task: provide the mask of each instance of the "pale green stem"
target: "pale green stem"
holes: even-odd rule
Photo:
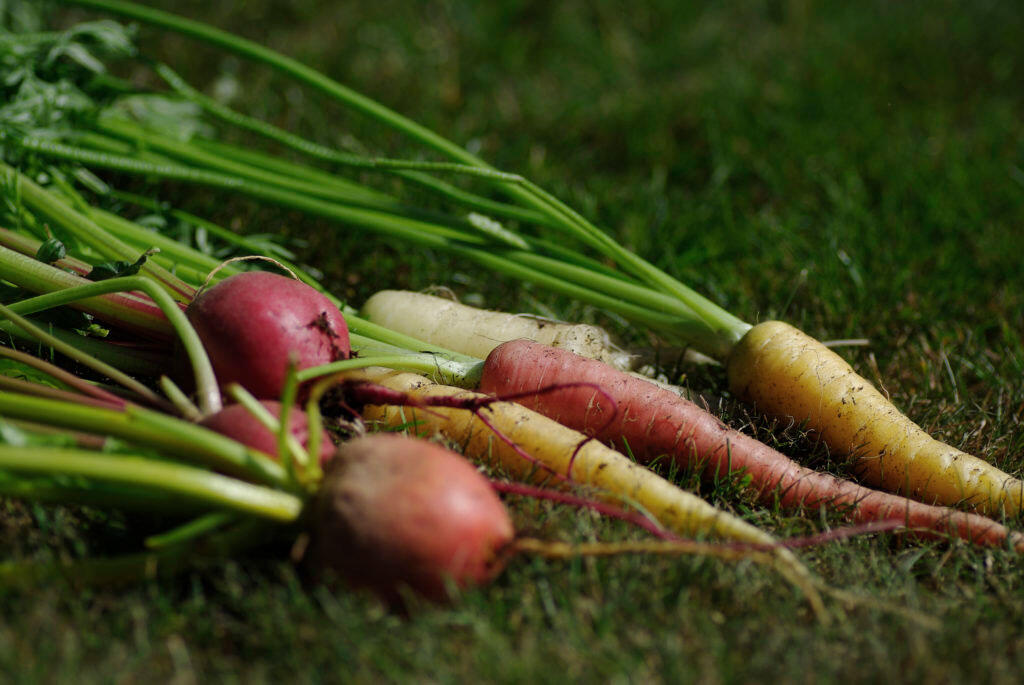
[[[43,475],[77,476],[178,494],[185,499],[205,505],[263,517],[282,522],[294,522],[302,512],[304,502],[294,495],[192,467],[174,463],[132,456],[110,456],[84,450],[44,447],[15,447],[0,444],[0,468],[16,472]]]

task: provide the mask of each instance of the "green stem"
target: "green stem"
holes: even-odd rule
[[[467,191],[428,175],[407,170],[414,167],[389,166],[388,162],[402,164],[403,160],[389,160],[373,159],[354,154],[341,152],[308,140],[265,122],[230,109],[192,87],[165,64],[159,64],[154,67],[158,74],[177,92],[216,117],[232,125],[257,134],[318,160],[356,168],[394,172],[397,176],[428,189],[460,205],[492,215],[536,225],[550,225],[550,220],[544,214],[522,207],[492,200]],[[211,141],[196,140],[196,144],[209,149],[226,151],[230,148],[245,155],[250,163],[281,171],[280,160],[258,153],[252,153]],[[309,169],[298,165],[288,165],[299,170]],[[337,178],[326,174],[321,174],[329,178]],[[463,165],[463,169],[475,169]]]
[[[216,512],[204,515],[192,520],[187,523],[160,534],[147,537],[144,542],[147,549],[161,549],[189,542],[227,525],[235,522],[239,519],[236,514],[229,512]]]
[[[29,208],[63,228],[107,259],[133,261],[139,256],[133,249],[104,230],[53,193],[49,192],[15,169],[0,161],[0,170],[9,182],[17,182],[21,199]],[[142,266],[142,271],[167,285],[170,290],[177,293],[180,299],[187,299],[187,286],[164,268],[148,263]]]
[[[285,418],[283,414],[281,420],[271,414],[262,403],[240,385],[235,382],[228,387],[228,391],[235,400],[240,404],[265,428],[272,433],[278,436],[282,434]],[[292,461],[305,465],[309,463],[308,454],[296,437],[287,430],[284,440],[284,450],[279,443],[278,448],[278,454],[286,454],[287,461],[283,460],[285,471],[289,477],[298,482],[291,468]]]
[[[184,313],[164,289],[147,277],[130,276],[116,278],[54,292],[24,300],[11,308],[11,310],[26,313],[33,313],[46,309],[67,304],[82,299],[115,292],[140,291],[148,295],[164,314],[177,335],[187,354],[193,367],[200,409],[206,414],[214,413],[221,408],[222,402],[213,369],[202,343]]]
[[[112,295],[86,299],[76,304],[76,308],[94,315],[101,320],[120,324],[151,338],[166,340],[172,333],[167,321],[155,305],[128,294],[122,295]],[[93,282],[4,247],[0,245],[0,277],[31,292],[40,293],[50,293],[91,284]],[[27,313],[15,305],[14,310],[21,313]]]
[[[214,469],[280,488],[288,487],[289,483],[281,466],[267,455],[198,425],[140,407],[129,406],[122,410],[87,406],[56,400],[0,391],[0,416],[41,423],[94,434],[107,435],[150,448]]]
[[[178,464],[132,456],[107,456],[84,450],[41,447],[15,447],[0,444],[0,468],[19,473],[42,475],[78,476],[118,484],[176,494],[185,500],[203,505],[259,516],[282,522],[294,522],[302,512],[303,501],[296,496],[204,470]]]
[[[130,17],[190,36],[270,66],[362,113],[463,164],[484,169],[493,168],[456,144],[295,60],[245,39],[205,24],[119,0],[64,0],[72,3]],[[525,182],[507,182],[503,184],[506,192],[554,219],[559,226],[602,253],[614,259],[643,280],[680,299],[698,315],[714,340],[701,343],[721,358],[723,349],[726,353],[750,326],[636,255],[628,251],[565,205],[537,187]]]
[[[58,352],[108,377],[141,396],[156,406],[167,406],[166,401],[147,387],[116,368],[89,355],[44,331],[10,309],[4,305],[0,305],[0,318],[8,319],[35,339],[49,346]]]
[[[266,523],[262,520],[247,520],[223,532],[206,535],[198,540],[189,540],[160,549],[109,558],[93,558],[70,561],[40,562],[0,562],[0,586],[27,589],[38,587],[52,587],[55,581],[63,580],[76,586],[145,581],[158,576],[171,576],[204,560],[231,558],[247,548],[266,541],[267,536]]]
[[[11,359],[41,371],[56,380],[84,395],[94,398],[108,405],[113,405],[121,408],[125,403],[123,399],[78,377],[71,373],[39,358],[23,352],[5,347],[0,347],[0,357]]]

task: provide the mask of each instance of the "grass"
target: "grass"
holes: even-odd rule
[[[784,317],[820,338],[869,338],[869,346],[844,348],[843,354],[928,430],[1017,474],[1024,470],[1024,280],[1018,256],[1024,251],[1024,54],[1019,45],[1024,15],[1010,3],[889,3],[729,2],[702,9],[664,1],[617,9],[583,3],[371,3],[162,1],[158,3],[260,40],[312,64],[475,150],[501,168],[521,172],[611,229],[630,246],[748,320]],[[844,621],[822,628],[784,582],[765,569],[704,559],[516,560],[494,586],[468,593],[456,607],[413,606],[408,618],[387,613],[370,597],[304,583],[281,550],[127,588],[76,591],[54,586],[34,595],[7,592],[0,601],[0,672],[21,680],[132,681],[148,679],[349,681],[780,680],[1016,681],[1024,663],[1024,587],[1015,553],[878,536],[801,552],[799,556],[831,584],[936,618],[936,629],[872,607],[850,608]],[[450,258],[360,238],[302,216],[166,186],[184,208],[245,230],[280,230],[309,242],[305,252],[338,294],[358,303],[378,288],[449,285],[462,297],[496,307],[604,322],[633,345],[652,341],[593,310],[531,288],[512,285]],[[348,136],[408,157],[417,151],[266,73],[166,36],[146,34],[145,45],[209,91],[238,91],[238,105],[296,130],[336,144]],[[15,557],[117,549],[160,521],[123,519],[101,526],[89,510],[42,508],[4,501],[0,537]],[[516,501],[512,505],[519,528],[546,537],[579,540],[625,535],[620,526],[547,505]],[[818,530],[820,515],[790,516],[749,503],[730,486],[701,485],[703,494],[784,536]],[[837,471],[845,468],[794,432],[774,433],[783,450]],[[717,369],[686,368],[689,382],[700,390],[724,393],[724,378]],[[768,438],[767,423],[734,408],[729,417]]]

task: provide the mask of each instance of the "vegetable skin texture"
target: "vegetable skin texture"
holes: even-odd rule
[[[428,435],[439,433],[462,448],[464,454],[501,466],[515,478],[546,481],[554,474],[566,475],[572,457],[585,436],[516,403],[495,401],[485,409],[488,421],[547,470],[524,458],[498,437],[471,411],[438,407],[366,406],[362,412],[365,419],[393,428],[415,424],[418,432]],[[705,535],[758,544],[776,544],[774,537],[737,517],[716,508],[699,497],[681,489],[598,441],[585,442],[573,459],[571,476],[576,483],[597,488],[613,501],[624,499],[638,504],[669,530],[686,537]],[[407,394],[414,402],[436,396],[481,397],[479,393],[434,383],[422,376],[385,369],[373,368],[350,374],[349,378],[361,378]]]
[[[270,431],[250,412],[243,405],[233,404],[201,420],[200,425],[269,455],[275,459],[279,459],[277,435]],[[292,408],[289,414],[290,432],[303,447],[307,447],[309,434],[306,414],[297,408]],[[322,467],[334,455],[336,448],[330,436],[325,430],[321,432],[319,461]],[[282,404],[273,400],[263,400],[259,402],[276,418],[280,418]]]
[[[869,484],[926,502],[952,506],[966,505],[987,516],[1015,515],[1021,511],[1024,483],[984,461],[932,438],[893,406],[872,384],[854,371],[846,361],[814,339],[784,322],[768,321],[753,327],[736,346],[726,363],[731,390],[767,413],[790,416],[817,432],[836,453],[855,455],[857,474]]]
[[[300,281],[271,273],[254,271],[231,276],[199,294],[189,305],[186,312],[209,355],[221,387],[237,382],[259,399],[275,399],[281,395],[289,365],[293,358],[298,370],[349,358],[350,352],[348,329],[343,316],[336,306],[322,294]]]
[[[361,313],[372,322],[466,355],[484,358],[497,346],[510,340],[525,338],[556,347],[566,348],[581,356],[599,359],[624,371],[631,367],[633,357],[617,347],[604,329],[593,325],[564,323],[531,316],[513,314],[476,308],[449,299],[408,291],[384,290],[376,293],[364,303]]]
[[[726,426],[721,420],[676,393],[593,360],[582,359],[568,352],[522,340],[500,346],[488,357],[480,389],[489,393],[518,393],[583,379],[598,385],[616,400],[618,413],[609,423],[605,400],[591,388],[577,386],[523,397],[519,402],[559,422],[620,447],[627,445],[638,461],[647,462],[666,454],[687,467],[703,467],[705,476],[717,476],[744,471],[752,478],[751,486],[763,502],[789,509],[829,507],[857,522],[900,519],[920,537],[954,535],[978,544],[1004,545],[1008,538],[1015,547],[1024,550],[1024,537],[982,516],[912,501],[899,496],[872,490],[833,476],[808,469],[753,438]]]
[[[332,460],[312,508],[312,537],[308,558],[317,568],[331,568],[355,586],[368,588],[389,600],[398,600],[403,585],[432,600],[450,600],[450,589],[484,584],[500,572],[504,562],[500,553],[514,538],[514,529],[507,511],[488,481],[463,457],[435,443],[394,434],[379,433],[345,442]]]

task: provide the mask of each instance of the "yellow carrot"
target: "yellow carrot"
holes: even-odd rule
[[[856,373],[843,359],[816,340],[785,323],[770,321],[754,326],[734,348],[727,361],[729,383],[734,393],[769,413],[791,416],[819,433],[835,452],[855,455],[857,472],[870,484],[924,501],[950,506],[965,504],[986,515],[1021,512],[1024,483],[988,463],[934,439],[901,413],[868,381]]]

